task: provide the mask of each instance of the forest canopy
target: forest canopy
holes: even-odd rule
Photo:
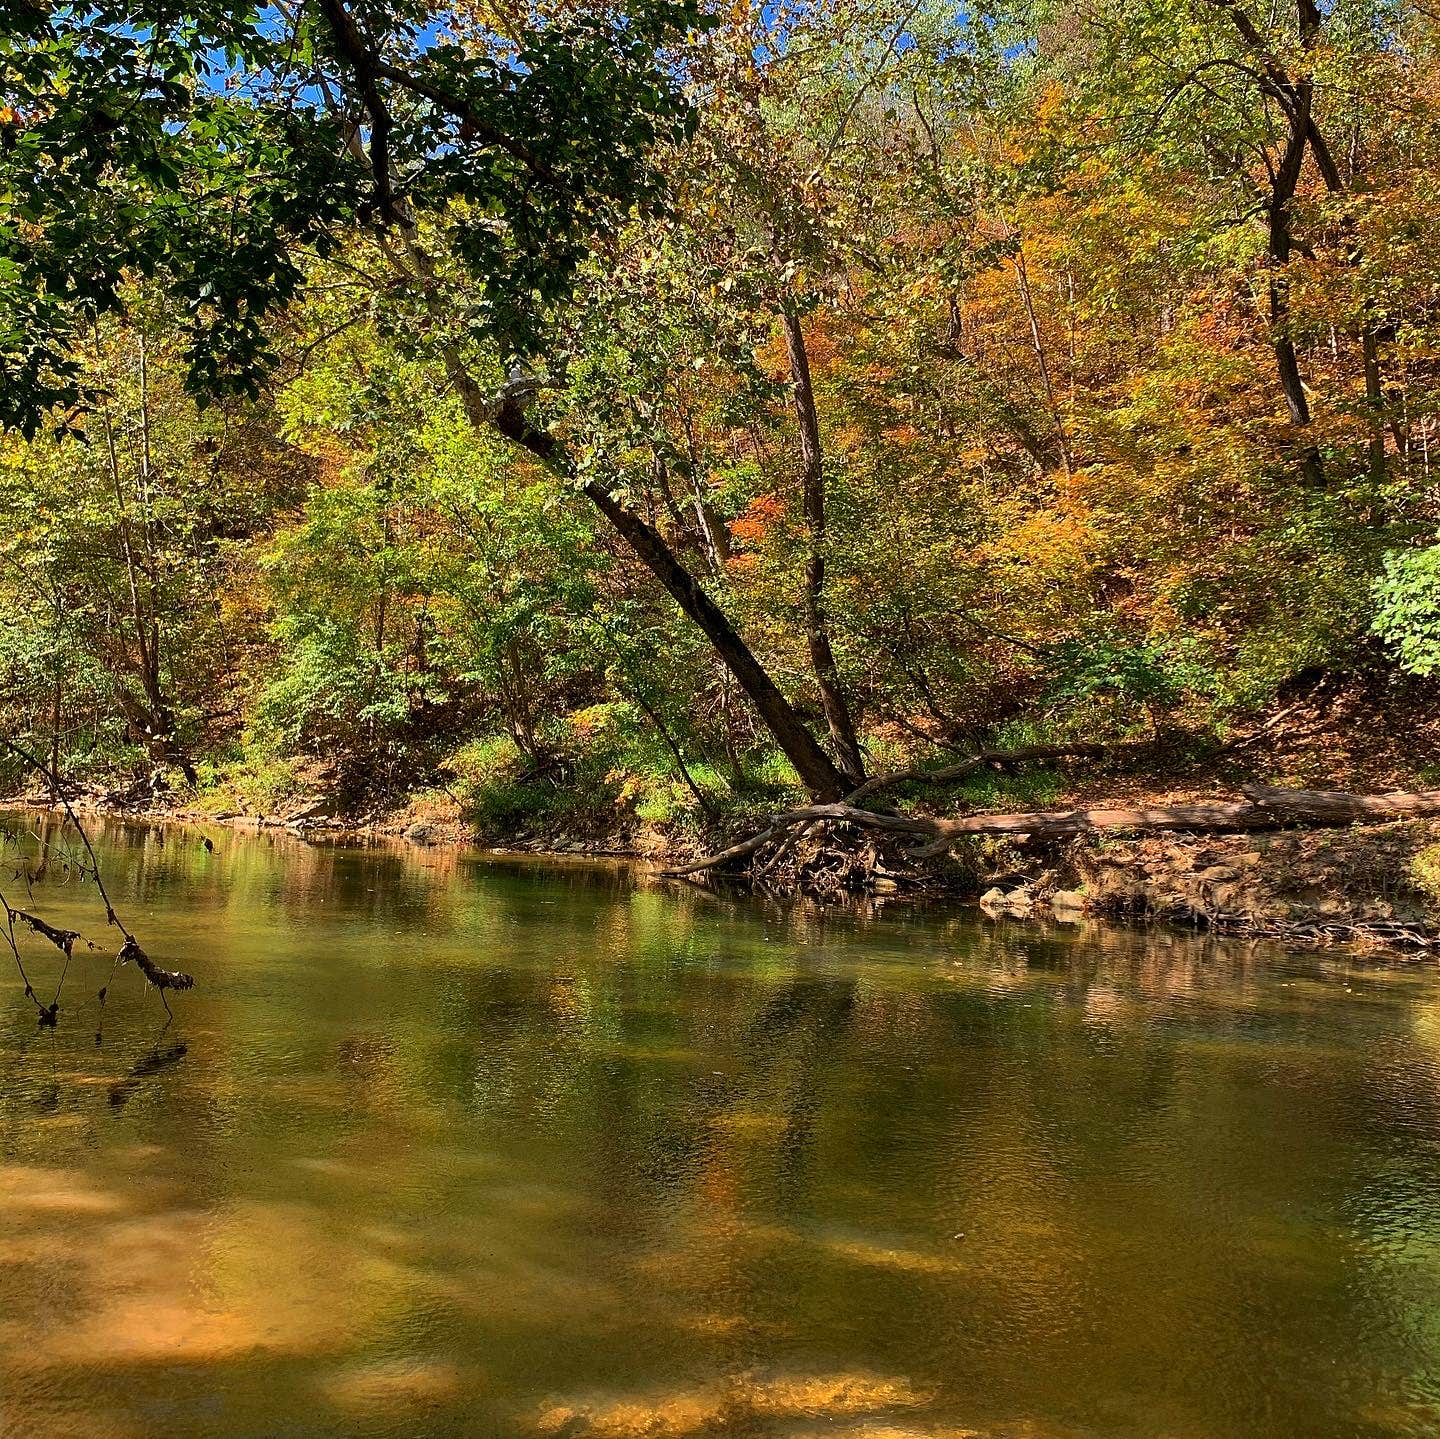
[[[1440,672],[1440,551],[1435,483],[1439,144],[1435,19],[1413,4],[1144,0],[973,9],[907,3],[534,5],[103,3],[82,7],[11,4],[0,19],[0,586],[0,694],[7,722],[74,780],[168,785],[262,808],[323,778],[357,812],[414,791],[450,794],[487,835],[647,823],[678,833],[795,792],[833,801],[875,771],[993,742],[1126,741],[1163,733],[1221,740],[1320,675],[1371,686]]]

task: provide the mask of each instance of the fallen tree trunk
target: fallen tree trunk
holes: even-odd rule
[[[822,805],[782,813],[774,817],[765,828],[745,840],[694,863],[662,871],[666,876],[681,877],[718,867],[756,852],[772,840],[789,832],[793,838],[794,826],[807,827],[824,819],[845,818],[836,811],[849,808],[883,790],[918,781],[931,785],[956,783],[988,764],[1000,767],[1036,759],[1044,760],[1083,757],[1109,757],[1122,752],[1151,750],[1151,741],[1113,743],[1083,743],[980,750],[953,764],[937,769],[915,768],[874,776],[860,784],[836,805]],[[854,811],[876,821],[890,816],[878,816],[872,811]],[[914,830],[901,826],[901,833],[933,833],[928,830]],[[893,827],[876,824],[870,827]]]
[[[1244,801],[1124,808],[981,815],[933,821],[933,840],[918,853],[939,854],[957,839],[975,834],[1012,834],[1064,836],[1096,831],[1159,831],[1216,832],[1273,829],[1292,824],[1334,826],[1440,814],[1440,791],[1399,792],[1377,795],[1360,795],[1342,791],[1322,791],[1244,786]]]
[[[794,826],[833,822],[914,837],[923,842],[909,851],[911,858],[936,858],[958,841],[976,835],[1036,835],[1060,837],[1098,831],[1159,831],[1218,832],[1275,829],[1294,824],[1333,826],[1440,815],[1440,791],[1398,791],[1381,795],[1245,786],[1243,800],[1230,802],[972,815],[949,819],[878,813],[848,802],[810,805],[780,814],[759,834],[694,863],[664,871],[668,876],[682,877],[719,867],[753,853]]]

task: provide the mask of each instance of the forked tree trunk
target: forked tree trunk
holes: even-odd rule
[[[1262,93],[1279,105],[1287,128],[1286,144],[1277,164],[1270,166],[1270,192],[1267,198],[1270,330],[1281,388],[1292,421],[1303,434],[1312,421],[1294,342],[1289,333],[1290,309],[1287,269],[1294,246],[1290,212],[1308,147],[1332,190],[1339,179],[1313,116],[1314,80],[1309,68],[1289,72],[1237,0],[1209,0],[1212,5],[1225,12],[1255,59]],[[1325,17],[1315,0],[1295,0],[1298,42],[1302,56],[1308,56],[1320,38]],[[1309,438],[1301,438],[1301,459],[1307,483],[1324,483],[1324,467],[1318,448]]]

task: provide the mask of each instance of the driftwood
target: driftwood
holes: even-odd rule
[[[966,837],[981,835],[1036,835],[1062,837],[1097,831],[1165,831],[1216,832],[1277,829],[1292,824],[1331,826],[1440,815],[1440,791],[1400,791],[1373,796],[1345,792],[1244,786],[1242,801],[1128,808],[1084,809],[973,815],[946,819],[878,812],[847,802],[804,806],[779,815],[762,832],[705,859],[664,871],[668,876],[681,877],[717,868],[753,853],[793,827],[831,821],[917,839],[920,843],[907,851],[912,858],[935,858]]]

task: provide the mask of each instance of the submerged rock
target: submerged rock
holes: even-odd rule
[[[979,902],[983,909],[992,914],[1003,914],[1019,918],[1029,917],[1035,909],[1035,895],[1027,885],[1006,892],[997,886],[987,891],[981,898]]]

